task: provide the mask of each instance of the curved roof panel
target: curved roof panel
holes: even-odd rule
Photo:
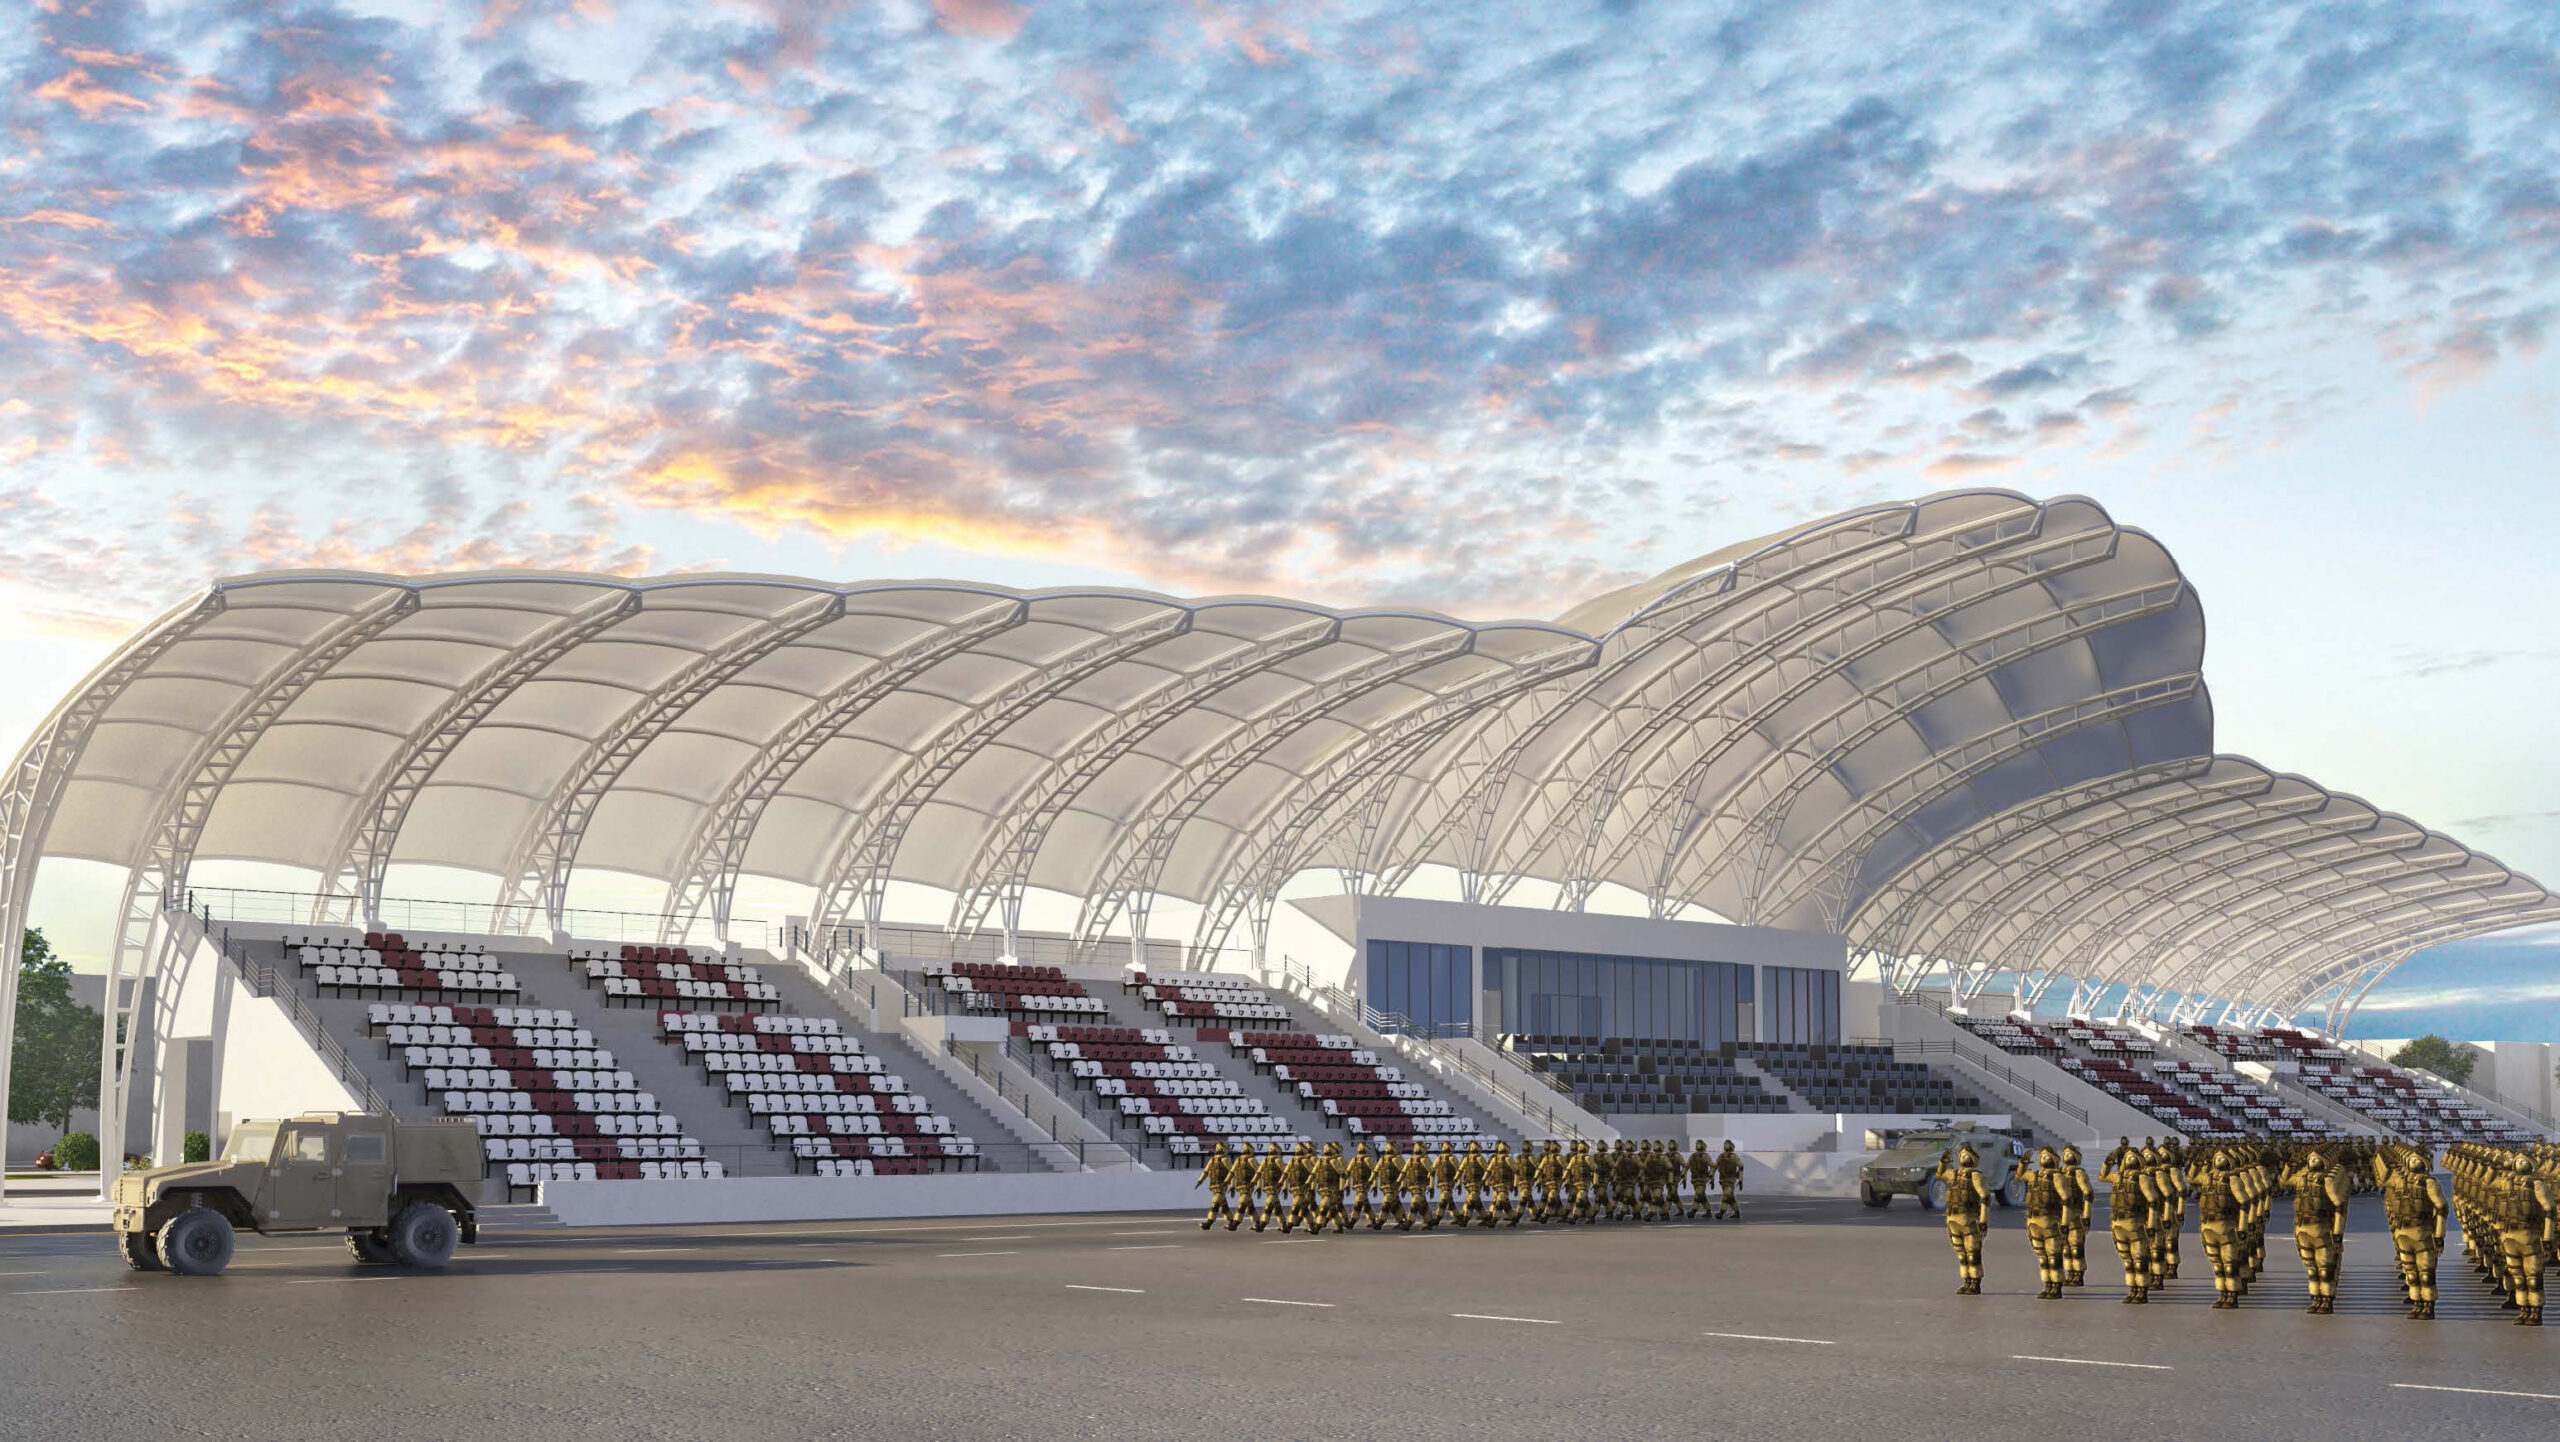
[[[21,915],[35,859],[74,856],[128,867],[138,894],[177,883],[199,857],[276,863],[316,872],[333,915],[372,911],[395,861],[484,872],[523,922],[559,915],[582,868],[664,879],[672,933],[722,926],[744,875],[809,886],[821,925],[877,920],[893,881],[946,891],[953,927],[1012,926],[1033,888],[1082,899],[1081,938],[1144,929],[1159,896],[1198,904],[1200,945],[1261,924],[1288,878],[1320,866],[1382,891],[1444,865],[1478,901],[1541,893],[1578,908],[1603,886],[1626,889],[1663,916],[1699,907],[1746,922],[1838,930],[1906,972],[1915,961],[2277,1006],[2356,990],[2414,940],[2543,917],[2552,900],[2537,887],[2415,823],[2213,749],[2201,602],[2163,546],[2088,500],[1975,489],[1857,510],[1716,552],[1537,624],[1331,608],[1282,599],[903,581],[848,585],[770,576],[261,574],[224,581],[143,631],[55,712],[11,773],[5,903]]]

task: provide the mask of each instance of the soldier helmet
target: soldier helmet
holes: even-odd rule
[[[1974,1148],[1969,1143],[1958,1147],[1956,1159],[1960,1166],[1977,1166],[1979,1158]]]
[[[1480,1144],[1477,1140],[1471,1139],[1465,1144],[1465,1152],[1470,1155],[1480,1154]]]
[[[1364,1141],[1355,1144],[1352,1155],[1361,1158],[1367,1158],[1370,1154],[1369,1145]]]
[[[1341,1155],[1340,1142],[1328,1141],[1323,1145],[1323,1155],[1330,1157],[1337,1157]]]
[[[1492,1150],[1495,1155],[1508,1155],[1509,1150],[1507,1141],[1497,1140]]]
[[[1726,1139],[1723,1143],[1722,1150],[1725,1152],[1732,1152],[1736,1150],[1735,1142],[1730,1139]]]
[[[1207,1151],[1208,1155],[1215,1156],[1223,1155],[1225,1151],[1225,1145],[1223,1141],[1213,1140]]]
[[[2047,1146],[2038,1148],[2035,1159],[2038,1167],[2050,1167],[2056,1164],[2057,1158],[2053,1148]]]
[[[1702,1139],[1696,1139],[1693,1144],[1693,1151],[1698,1152],[1703,1152],[1706,1148],[1706,1142]]]
[[[2075,1145],[2066,1145],[2062,1151],[2062,1160],[2066,1163],[2073,1165],[2079,1165],[2083,1159],[2081,1152]]]

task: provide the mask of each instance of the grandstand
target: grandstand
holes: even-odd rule
[[[137,633],[49,716],[1,792],[0,934],[29,918],[40,867],[110,878],[102,1126],[110,1161],[287,1101],[473,1118],[497,1188],[558,1199],[593,1181],[702,1199],[781,1181],[836,1199],[899,1174],[961,1191],[1108,1171],[1177,1187],[1207,1141],[1733,1139],[1789,1185],[1832,1186],[1873,1127],[1902,1116],[1965,1117],[2081,1141],[2122,1126],[2209,1136],[2385,1132],[2429,1142],[2525,1134],[2531,1119],[2328,1043],[2377,980],[2423,946],[2560,917],[2543,888],[2439,831],[2214,747],[2201,599],[2160,542],[2085,499],[1970,489],[1853,511],[1719,551],[1541,622],[1481,622],[1266,598],[739,576],[259,574],[220,581]],[[636,914],[571,905],[606,884],[662,898]],[[1973,1016],[1996,983],[2016,1011]]]

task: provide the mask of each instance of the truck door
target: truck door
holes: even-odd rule
[[[319,1126],[289,1126],[278,1148],[263,1220],[267,1227],[278,1229],[313,1228],[333,1225],[338,1204],[331,1128]]]
[[[385,1206],[390,1190],[390,1162],[387,1132],[376,1130],[349,1130],[341,1133],[337,1185],[338,1220],[347,1227],[386,1225]]]

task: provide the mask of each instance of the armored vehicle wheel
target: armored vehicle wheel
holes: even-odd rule
[[[1945,1204],[1946,1191],[1944,1180],[1932,1179],[1924,1184],[1919,1194],[1919,1200],[1924,1210],[1935,1211],[1942,1211]]]
[[[359,1264],[382,1265],[394,1264],[397,1260],[384,1233],[374,1229],[350,1229],[347,1239],[347,1250]]]
[[[234,1229],[220,1212],[199,1208],[182,1212],[162,1227],[158,1240],[160,1262],[174,1273],[190,1276],[214,1276],[224,1271],[232,1257],[235,1243]]]
[[[2006,1209],[2016,1209],[2023,1206],[2025,1199],[2024,1181],[2013,1173],[2009,1179],[2003,1183],[1996,1194],[2000,1205]]]
[[[452,1214],[442,1206],[429,1202],[415,1202],[403,1209],[392,1221],[389,1231],[390,1250],[398,1263],[415,1268],[436,1269],[443,1267],[451,1258],[459,1241],[459,1228]]]
[[[1864,1205],[1870,1208],[1882,1208],[1888,1206],[1891,1200],[1891,1194],[1887,1192],[1880,1192],[1871,1185],[1861,1182],[1860,1199]]]
[[[134,1271],[151,1271],[164,1270],[156,1251],[154,1241],[147,1233],[137,1231],[119,1233],[119,1250],[127,1266]]]

